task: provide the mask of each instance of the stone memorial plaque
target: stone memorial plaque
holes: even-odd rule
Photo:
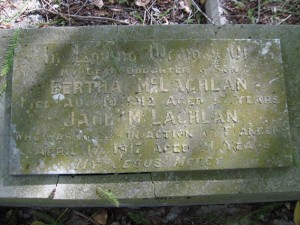
[[[292,166],[292,158],[288,114],[283,75],[280,40],[220,39],[222,40],[162,40],[77,42],[20,45],[16,52],[12,83],[12,107],[10,167],[10,174],[80,174],[131,173],[161,171],[179,171],[277,167]]]

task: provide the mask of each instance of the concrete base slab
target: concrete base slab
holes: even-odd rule
[[[300,117],[300,78],[299,74],[300,68],[299,60],[300,56],[300,26],[257,26],[253,25],[231,26],[190,25],[186,26],[158,26],[136,27],[119,27],[115,26],[68,28],[50,28],[38,30],[21,30],[20,43],[38,43],[65,40],[71,34],[77,35],[79,40],[84,40],[88,37],[92,40],[102,40],[111,39],[120,40],[124,39],[129,40],[152,39],[156,40],[167,39],[280,39],[283,63],[283,68],[286,90],[294,165],[290,167],[252,169],[243,169],[204,171],[158,172],[133,174],[85,175],[9,175],[9,162],[10,134],[11,86],[12,74],[7,77],[8,87],[2,104],[0,100],[0,151],[1,155],[0,186],[0,205],[37,206],[108,206],[112,204],[99,198],[96,193],[97,188],[111,191],[120,202],[121,206],[181,205],[204,204],[218,204],[249,202],[295,200],[300,197],[300,131],[299,127]],[[9,41],[13,33],[12,31],[0,31],[0,61],[2,65]]]

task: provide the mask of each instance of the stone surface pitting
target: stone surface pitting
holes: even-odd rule
[[[69,42],[27,45],[20,45],[17,51],[12,82],[12,135],[10,161],[10,174],[18,174],[130,173],[158,171],[181,171],[273,167],[292,166],[292,157],[285,90],[283,76],[280,43],[278,39],[263,40],[233,39],[210,40],[108,41],[73,43]]]

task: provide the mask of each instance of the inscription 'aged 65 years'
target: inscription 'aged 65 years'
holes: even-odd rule
[[[10,159],[10,174],[126,173],[160,171],[176,171],[274,167],[291,166],[292,162],[287,108],[282,68],[280,41],[276,39],[270,40],[176,40],[110,41],[21,45],[17,50],[12,82],[12,131]]]

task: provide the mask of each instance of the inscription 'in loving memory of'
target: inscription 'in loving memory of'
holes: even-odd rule
[[[292,162],[286,101],[279,40],[170,40],[150,41],[134,41],[67,43],[50,43],[19,47],[14,68],[12,102],[12,134],[14,142],[11,146],[11,165],[10,170],[12,174],[104,173],[115,173],[248,168],[290,166]]]

